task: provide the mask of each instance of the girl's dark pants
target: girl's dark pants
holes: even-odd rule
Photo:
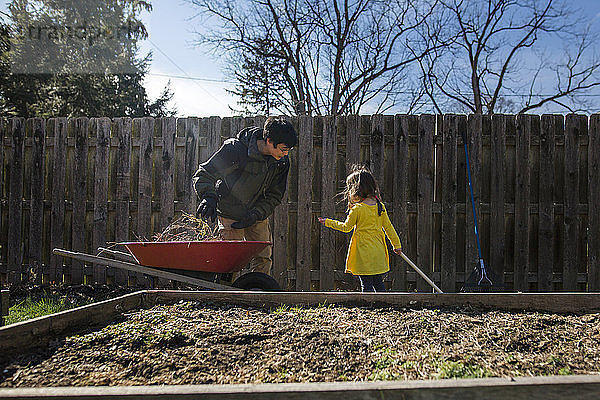
[[[378,274],[376,275],[358,275],[359,279],[360,279],[361,289],[362,292],[385,292],[385,287],[383,282],[383,278],[384,274]]]

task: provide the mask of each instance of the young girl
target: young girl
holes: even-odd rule
[[[380,199],[378,187],[372,174],[365,167],[355,167],[353,172],[347,177],[344,195],[348,200],[349,214],[344,222],[326,218],[318,217],[319,222],[328,227],[344,232],[354,231],[350,242],[346,262],[346,272],[359,276],[362,292],[385,291],[383,276],[389,269],[389,257],[384,232],[392,244],[396,254],[401,255],[401,242]]]

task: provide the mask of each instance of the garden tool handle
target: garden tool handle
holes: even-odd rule
[[[432,286],[435,291],[439,293],[443,293],[443,291],[418,268],[402,251],[401,256],[423,279],[427,281],[428,284]]]

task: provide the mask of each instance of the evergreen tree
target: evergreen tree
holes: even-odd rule
[[[143,10],[151,11],[151,4],[145,1],[131,0],[87,0],[82,2],[77,0],[14,0],[9,4],[10,16],[4,27],[2,44],[0,102],[4,114],[26,117],[79,116],[128,116],[132,117],[173,115],[175,111],[168,108],[172,93],[168,85],[159,98],[151,103],[142,84],[151,56],[139,57],[138,41],[146,38],[148,33],[138,16]]]

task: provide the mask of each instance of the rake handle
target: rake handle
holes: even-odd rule
[[[435,291],[439,293],[443,293],[443,291],[431,280],[402,252],[401,257],[414,269],[423,279],[427,281],[428,284],[432,286]]]

